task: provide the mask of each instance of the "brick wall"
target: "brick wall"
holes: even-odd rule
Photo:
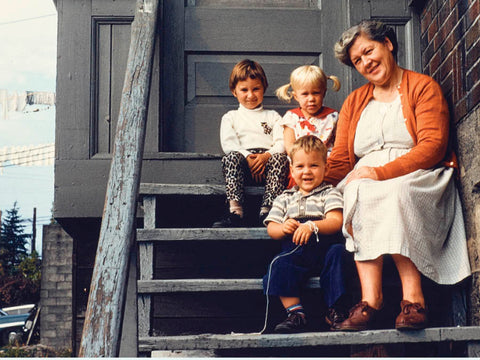
[[[73,239],[64,231],[60,225],[49,225],[43,227],[42,256],[42,267],[40,329],[40,344],[52,347],[58,350],[67,349],[72,349],[73,313],[72,281],[73,261]]]
[[[421,16],[421,32],[423,72],[432,76],[441,85],[450,107],[452,122],[452,131],[460,166],[459,177],[459,185],[465,217],[469,251],[473,273],[469,297],[469,322],[473,325],[480,325],[480,104],[480,82],[479,78],[480,70],[480,0],[430,0],[425,2]]]
[[[479,18],[480,4],[479,0],[429,0],[421,13],[421,40],[423,52],[422,56],[423,72],[430,75],[441,84],[448,101],[455,122],[461,121],[465,117],[478,105],[480,98],[480,83],[479,79],[480,69],[480,48],[479,44],[480,34],[480,22]]]

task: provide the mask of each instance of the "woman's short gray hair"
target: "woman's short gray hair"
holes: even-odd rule
[[[334,49],[335,57],[342,63],[351,67],[354,67],[349,55],[349,50],[358,36],[362,34],[366,35],[371,40],[383,43],[387,37],[393,45],[392,53],[395,58],[398,50],[398,44],[394,30],[392,27],[386,25],[382,22],[375,20],[363,20],[362,22],[344,31],[339,41],[335,44]]]

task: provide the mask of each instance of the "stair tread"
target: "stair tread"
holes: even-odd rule
[[[262,279],[207,279],[201,278],[203,279],[168,279],[146,280],[137,280],[137,290],[139,294],[163,293],[184,292],[196,292],[219,291],[234,291],[257,290],[263,290]],[[311,277],[305,286],[311,289],[320,288],[319,281],[319,277]]]
[[[225,184],[176,184],[154,183],[140,183],[139,195],[196,195],[200,196],[207,195],[225,195]],[[248,195],[262,195],[264,191],[264,187],[260,186],[245,186],[245,193]]]
[[[187,240],[243,240],[247,239],[256,240],[271,240],[267,233],[266,228],[259,227],[255,228],[250,228],[166,228],[144,229],[137,229],[137,241],[143,242],[146,241],[164,241]]]
[[[139,337],[139,351],[168,350],[189,350],[257,348],[318,346],[364,344],[407,343],[453,341],[465,341],[480,340],[480,326],[467,326],[465,327],[448,327],[428,328],[423,330],[399,331],[394,329],[370,330],[355,332],[312,332],[293,334],[216,334],[207,334],[172,336]]]

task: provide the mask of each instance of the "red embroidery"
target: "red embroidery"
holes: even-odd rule
[[[306,126],[310,131],[314,132],[316,131],[316,127],[307,120],[300,120],[299,123],[302,129],[305,129]]]

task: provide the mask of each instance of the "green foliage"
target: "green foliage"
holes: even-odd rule
[[[41,261],[38,255],[35,251],[28,256],[26,246],[31,234],[25,234],[24,229],[23,220],[19,215],[19,210],[15,203],[12,209],[7,211],[6,215],[2,220],[2,224],[0,234],[0,307],[13,306],[28,303],[36,303],[39,301],[41,275]]]
[[[0,307],[14,306],[23,304],[34,303],[38,303],[40,299],[40,280],[36,281],[23,277],[20,273],[15,275],[0,277]]]
[[[8,345],[0,349],[0,358],[29,358],[36,357],[34,358],[45,357],[73,357],[71,349],[54,349],[44,346],[40,345],[23,347],[15,346]]]
[[[18,213],[19,211],[15,202],[13,207],[11,210],[7,210],[7,214],[2,220],[0,235],[0,262],[2,265],[2,270],[5,275],[15,275],[18,266],[27,254],[26,244],[31,235],[29,234],[25,234],[25,226],[22,224],[23,220]]]
[[[38,282],[38,285],[40,285],[41,275],[41,260],[38,255],[37,251],[33,251],[31,255],[25,256],[21,262],[18,267],[18,274],[22,276],[27,279],[31,280],[33,282]]]
[[[41,261],[36,252],[32,252],[34,253],[28,256],[24,256],[13,275],[3,276],[0,277],[0,307],[13,306],[28,303],[38,303],[40,296],[41,274]]]

